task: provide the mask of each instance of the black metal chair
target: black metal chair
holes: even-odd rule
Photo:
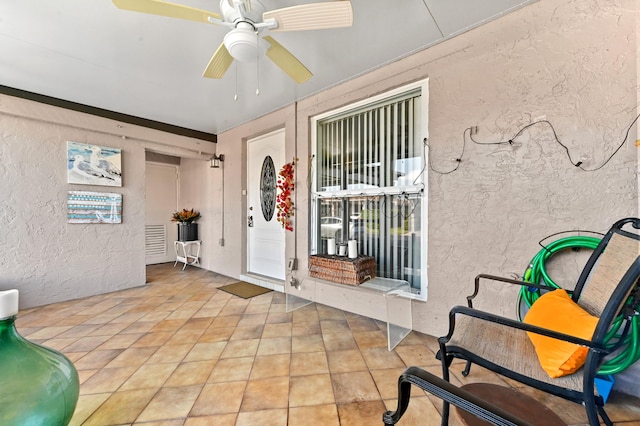
[[[595,385],[595,379],[599,369],[608,356],[614,356],[619,348],[615,342],[623,342],[630,328],[624,325],[612,340],[609,332],[615,322],[622,321],[628,325],[632,317],[638,314],[638,305],[640,301],[640,290],[637,284],[640,277],[640,235],[632,228],[640,229],[640,219],[628,218],[616,222],[603,238],[588,260],[573,290],[568,291],[573,301],[598,320],[591,339],[583,339],[472,308],[472,302],[479,292],[480,282],[484,280],[501,282],[520,286],[535,287],[547,292],[549,288],[541,285],[488,275],[476,276],[474,293],[468,297],[468,307],[456,306],[449,313],[449,333],[439,339],[440,349],[436,357],[442,361],[443,379],[449,382],[449,368],[454,358],[468,361],[462,375],[467,375],[472,363],[530,386],[585,406],[589,424],[593,426],[599,425],[599,415],[606,425],[613,425],[604,408],[604,402]],[[588,348],[585,364],[574,373],[553,379],[541,366],[527,332],[534,333],[576,344]],[[409,405],[410,384],[403,385],[403,380],[430,391],[431,385],[427,386],[415,371],[407,370],[399,382],[398,410],[394,413],[384,413],[385,424],[395,424]],[[443,399],[442,425],[448,425],[450,403],[460,407],[460,402],[451,397],[442,397],[436,388],[436,395]]]

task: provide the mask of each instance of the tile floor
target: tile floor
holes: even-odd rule
[[[393,351],[387,351],[385,323],[314,303],[291,313],[286,312],[284,294],[272,292],[245,300],[216,289],[235,280],[190,266],[184,272],[171,263],[147,267],[148,286],[25,310],[19,313],[17,324],[20,333],[31,340],[62,351],[75,363],[81,380],[80,397],[71,425],[126,425],[137,424],[175,426],[218,425],[382,425],[381,413],[396,406],[398,376],[408,366],[420,366],[439,375],[441,367],[434,354],[437,346],[435,338],[413,332]],[[414,387],[410,406],[400,425],[440,425],[440,402]],[[620,426],[640,425],[640,399],[613,392],[607,407],[613,421]],[[522,386],[520,391],[540,399],[571,425],[586,424],[582,407]],[[455,364],[452,381],[457,384],[472,382],[489,382],[507,386],[521,386],[475,366],[467,379],[460,374],[463,364]],[[454,413],[449,424],[460,424]]]

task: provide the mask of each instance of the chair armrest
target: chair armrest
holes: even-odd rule
[[[455,319],[457,314],[469,316],[525,331],[534,333],[583,346],[600,353],[608,354],[612,351],[603,345],[592,341],[583,339],[548,329],[524,323],[504,317],[464,306],[454,306],[449,313],[450,325],[449,333],[445,336],[438,339],[442,346],[447,343],[453,335],[455,327]]]
[[[428,392],[445,401],[495,425],[506,426],[529,426],[529,423],[498,407],[478,397],[463,389],[459,388],[448,382],[418,367],[410,367],[401,374],[398,380],[399,393],[398,408],[395,412],[388,411],[383,414],[383,422],[387,425],[395,425],[405,411],[410,393],[410,383]],[[404,405],[402,395],[407,399]]]
[[[523,286],[540,289],[541,290],[554,290],[548,286],[539,284],[492,275],[488,274],[480,274],[475,277],[474,286],[474,293],[467,297],[467,302],[469,307],[473,308],[472,302],[474,298],[478,295],[479,290],[480,280],[483,279],[511,284],[521,286]],[[567,290],[570,295],[573,291]]]

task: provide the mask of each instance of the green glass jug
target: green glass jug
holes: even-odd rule
[[[71,361],[58,351],[32,343],[20,336],[15,327],[15,321],[18,310],[18,290],[0,291],[0,426],[46,426],[67,425],[70,421],[76,406],[79,394],[79,381],[77,372]]]

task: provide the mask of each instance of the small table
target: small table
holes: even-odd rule
[[[461,386],[462,389],[534,425],[555,426],[566,426],[566,423],[549,408],[532,398],[512,388],[488,383],[472,383]],[[491,425],[491,423],[478,418],[472,414],[456,407],[456,410],[461,419],[462,423],[469,426],[480,426]]]
[[[185,263],[182,269],[184,271],[187,265],[194,265],[199,264],[199,256],[201,244],[202,240],[197,240],[193,241],[175,241],[174,246],[176,254],[176,260],[174,266],[179,262]]]

